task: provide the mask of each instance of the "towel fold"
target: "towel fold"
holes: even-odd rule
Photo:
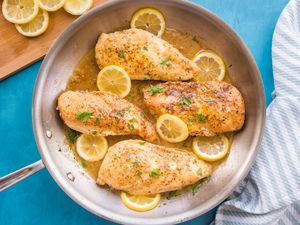
[[[300,0],[291,0],[282,13],[276,26],[273,38],[272,55],[276,96],[267,109],[267,117],[266,126],[262,143],[256,160],[248,176],[239,187],[218,209],[215,222],[218,225],[273,225],[278,224],[295,225],[300,224]]]

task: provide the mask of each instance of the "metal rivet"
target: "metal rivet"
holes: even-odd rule
[[[71,172],[68,172],[67,175],[68,179],[73,182],[74,182],[75,178]]]
[[[52,132],[50,130],[46,130],[46,136],[50,139],[52,136]]]

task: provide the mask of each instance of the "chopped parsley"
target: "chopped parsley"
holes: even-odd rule
[[[174,154],[172,157],[172,161],[173,159],[175,161],[177,158],[176,154],[175,156]]]
[[[134,117],[128,121],[131,123],[137,123],[139,121]]]
[[[163,93],[164,92],[164,88],[162,87],[161,87],[151,85],[149,86],[147,91],[148,95],[152,96],[153,95],[156,93]]]
[[[170,60],[170,56],[167,57],[160,62],[161,65],[171,66]]]
[[[82,167],[85,168],[87,167],[87,164],[85,160],[84,159],[81,163]]]
[[[142,172],[138,170],[137,170],[135,174],[137,176],[141,176],[142,174]]]
[[[200,183],[196,183],[192,188],[192,192],[193,196],[196,195],[196,194],[199,190],[202,184]]]
[[[71,143],[75,143],[77,139],[80,135],[80,133],[78,133],[78,132],[71,129],[70,130],[67,137],[68,137],[68,139]]]
[[[120,59],[121,58],[125,59],[125,52],[123,51],[118,51],[118,55]]]
[[[196,116],[201,123],[206,123],[207,122],[206,117],[206,116],[200,113],[201,114],[196,114]]]
[[[169,200],[174,197],[178,196],[180,194],[176,191],[170,191],[167,196],[167,198],[166,196],[167,200]]]
[[[93,131],[92,134],[95,135],[97,134],[97,131]]]
[[[140,145],[145,145],[147,143],[144,141],[139,142]]]
[[[148,51],[148,47],[146,46],[145,46],[142,48],[146,51]]]
[[[134,99],[135,96],[134,93],[130,93],[127,97],[129,99]]]
[[[84,121],[82,122],[87,122],[89,118],[93,115],[94,112],[77,112],[76,115],[76,119],[79,120]]]
[[[203,100],[206,102],[216,102],[216,100],[212,98],[208,98]]]
[[[200,176],[202,176],[202,168],[199,168],[197,171],[197,175]]]
[[[190,105],[192,103],[190,99],[186,98],[184,98],[176,103],[179,105]]]
[[[134,129],[134,125],[130,123],[129,122],[128,127],[131,133],[133,133]]]
[[[160,169],[153,169],[151,172],[151,176],[154,177],[158,177],[162,174],[160,174]]]
[[[96,123],[99,123],[101,120],[98,116],[96,119]]]

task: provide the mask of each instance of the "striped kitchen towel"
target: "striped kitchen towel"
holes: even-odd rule
[[[241,185],[218,209],[215,221],[216,225],[273,225],[278,224],[295,225],[300,224],[300,0],[291,0],[281,15],[276,27],[273,39],[272,53],[276,96],[268,108],[266,126],[263,141],[257,159],[248,176]]]

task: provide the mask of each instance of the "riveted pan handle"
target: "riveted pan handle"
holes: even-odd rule
[[[36,162],[23,168],[16,171],[5,176],[0,178],[0,192],[1,192],[13,185],[19,182],[37,172],[46,167],[44,165],[42,161],[43,160],[40,160]]]

